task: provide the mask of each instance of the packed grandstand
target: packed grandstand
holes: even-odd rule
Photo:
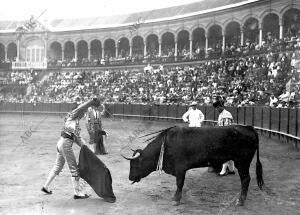
[[[88,26],[89,20],[81,20],[81,24],[76,25],[72,20],[53,20],[48,27],[35,20],[19,23],[0,22],[0,49],[1,69],[0,100],[6,102],[40,102],[49,103],[72,102],[79,97],[83,100],[91,97],[96,94],[105,98],[106,102],[187,104],[194,100],[203,105],[211,105],[214,96],[219,95],[225,97],[227,106],[266,105],[273,107],[299,107],[300,93],[300,4],[278,0],[271,6],[265,0],[213,1],[205,1],[180,7],[167,8],[155,11],[133,14],[117,19],[119,23],[100,18]],[[34,64],[27,68],[28,62],[46,63],[44,68],[34,68]],[[70,36],[77,38],[78,31],[86,37],[72,40]],[[243,11],[248,11],[244,17],[239,17]],[[207,8],[200,8],[203,3],[207,3]],[[230,20],[222,23],[223,16]],[[120,36],[114,38],[113,32]],[[103,29],[110,29],[109,34]],[[60,36],[60,31],[67,35]],[[104,34],[100,37],[94,36]]]

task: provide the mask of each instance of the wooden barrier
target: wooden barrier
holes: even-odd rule
[[[300,127],[299,113],[298,109],[277,108],[261,107],[228,107],[228,110],[232,113],[235,123],[240,124],[251,125],[262,132],[267,132],[270,137],[277,135],[279,139],[283,137],[297,141],[299,141]],[[188,107],[180,105],[165,105],[151,104],[153,105],[137,104],[109,103],[111,104],[106,104],[106,112],[105,117],[118,117],[135,118],[151,120],[163,120],[182,121],[182,115],[187,111]],[[5,113],[34,113],[59,114],[63,114],[72,110],[75,104],[63,103],[39,103],[35,104],[31,103],[8,103],[2,102],[0,105],[0,112]],[[203,106],[198,108],[204,113],[207,124],[208,123],[213,123],[217,120],[218,114],[212,106]]]

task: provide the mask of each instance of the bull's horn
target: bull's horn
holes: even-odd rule
[[[133,160],[139,157],[140,155],[140,153],[138,152],[134,155],[136,156],[129,157],[131,158],[125,157],[125,156],[121,154],[121,156],[127,160]]]
[[[132,159],[136,159],[137,158],[141,155],[140,152],[137,152],[133,157],[132,155]]]

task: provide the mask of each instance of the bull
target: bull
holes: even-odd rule
[[[125,159],[130,160],[130,167],[129,180],[133,183],[138,182],[143,178],[149,175],[151,172],[156,171],[161,152],[161,148],[165,148],[162,163],[162,170],[166,173],[176,177],[177,189],[172,199],[176,205],[180,204],[185,177],[187,170],[194,168],[205,167],[209,165],[216,167],[220,166],[228,160],[233,160],[238,171],[241,183],[241,191],[236,203],[238,205],[243,205],[246,198],[250,181],[251,180],[249,172],[250,165],[255,154],[257,152],[256,171],[256,176],[258,187],[263,190],[264,183],[262,175],[263,173],[262,165],[259,158],[259,141],[258,134],[252,126],[233,125],[221,127],[213,127],[191,128],[174,126],[161,131],[149,141],[149,144],[143,149],[134,150],[132,157],[127,157],[122,155]]]

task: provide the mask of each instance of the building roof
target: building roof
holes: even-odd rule
[[[129,14],[109,16],[103,17],[85,18],[75,19],[55,19],[49,22],[47,28],[51,31],[77,30],[84,29],[89,29],[121,26],[133,24],[142,19],[144,23],[145,22],[157,21],[161,20],[161,21],[178,17],[182,17],[197,13],[197,14],[201,14],[206,13],[212,11],[220,10],[236,6],[259,1],[261,0],[201,0],[203,1],[183,5],[177,6],[134,13]],[[0,30],[2,32],[15,30],[19,25],[24,23],[26,21],[0,21]]]

